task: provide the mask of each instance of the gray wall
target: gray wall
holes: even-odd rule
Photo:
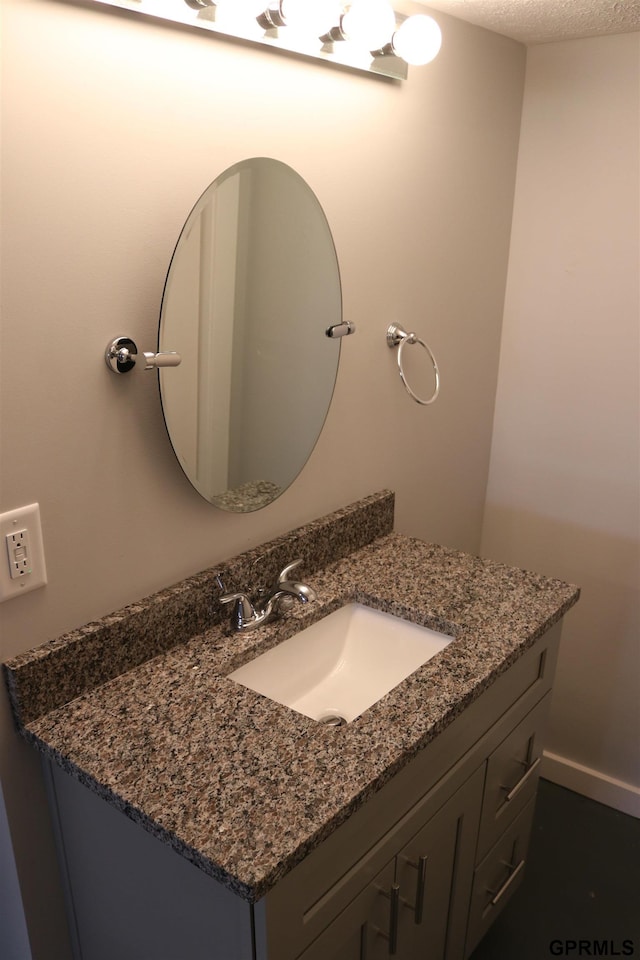
[[[580,584],[583,597],[564,627],[548,744],[551,755],[544,774],[573,789],[640,816],[640,758],[638,753],[640,654],[640,176],[640,33],[541,45],[529,49],[490,476],[482,546],[484,554]]]
[[[208,36],[86,6],[45,0],[3,0],[3,56],[2,470],[0,510],[40,502],[49,584],[1,606],[3,658],[58,635],[261,541],[385,486],[397,491],[397,529],[470,551],[479,549],[492,426],[525,56],[521,45],[437,14],[445,35],[441,54],[431,66],[413,69],[408,83],[394,84],[217,41]],[[154,374],[138,371],[120,379],[108,372],[101,356],[110,338],[126,333],[143,349],[153,349],[164,277],[181,225],[205,185],[229,165],[250,155],[273,156],[291,165],[306,179],[327,212],[341,266],[345,315],[359,330],[345,342],[334,402],[321,438],[301,477],[281,499],[257,515],[227,515],[206,504],[188,485],[166,439]],[[3,689],[0,693],[0,772],[35,960],[64,959],[62,915],[37,757],[14,734]],[[389,322],[400,321],[431,343],[442,370],[442,396],[432,408],[419,407],[404,393],[384,337]]]

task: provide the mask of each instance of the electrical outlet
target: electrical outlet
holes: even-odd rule
[[[29,533],[27,528],[5,535],[9,561],[9,566],[11,579],[19,579],[31,575],[33,571],[31,557],[31,551]]]
[[[40,520],[39,505],[36,503],[0,514],[0,603],[45,585],[47,581],[42,534]]]

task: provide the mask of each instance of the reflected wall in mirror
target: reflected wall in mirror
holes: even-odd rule
[[[311,454],[323,426],[333,394],[341,342],[326,335],[327,328],[341,322],[342,309],[339,270],[331,233],[320,203],[304,180],[286,164],[269,158],[253,158],[238,163],[219,176],[201,196],[184,225],[169,268],[161,307],[159,349],[177,351],[182,357],[181,366],[160,371],[160,391],[166,424],[176,456],[195,489],[213,505],[235,512],[250,512],[271,503],[293,482]]]

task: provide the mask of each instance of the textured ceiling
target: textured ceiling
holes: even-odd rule
[[[525,43],[537,43],[635,31],[640,29],[640,0],[424,0],[424,5]]]

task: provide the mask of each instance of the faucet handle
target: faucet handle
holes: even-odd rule
[[[220,596],[219,601],[223,604],[234,603],[234,606],[231,617],[232,626],[236,629],[242,629],[245,624],[255,619],[256,612],[250,599],[244,593],[233,593]]]
[[[288,580],[291,572],[302,564],[302,560],[303,559],[299,558],[288,564],[280,573],[278,577],[277,583],[279,584],[284,582]]]
[[[223,594],[218,598],[220,602],[224,604],[229,603],[235,600],[247,600],[246,595],[240,592],[235,593]]]
[[[280,573],[276,584],[274,588],[274,596],[278,596],[278,601],[281,607],[286,607],[293,603],[294,596],[303,603],[316,599],[316,593],[312,588],[303,583],[295,582],[290,582],[289,576],[293,570],[302,564],[302,559],[297,559],[285,567]]]

